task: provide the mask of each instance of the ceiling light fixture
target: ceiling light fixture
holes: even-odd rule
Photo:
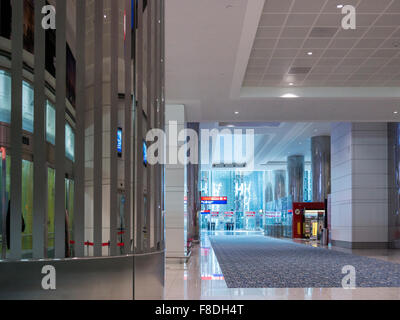
[[[240,113],[237,111],[234,112],[236,116],[237,115]]]
[[[287,93],[283,95],[282,94],[281,98],[297,98],[300,97],[292,93]]]
[[[293,86],[295,84],[291,82],[290,84],[289,82],[289,86]]]
[[[313,55],[313,51],[312,53],[311,51],[306,54],[310,56]]]
[[[398,114],[398,111],[395,111],[392,113],[397,114]]]
[[[342,4],[340,4],[336,6],[338,7],[336,8],[340,9],[344,7],[344,5]]]

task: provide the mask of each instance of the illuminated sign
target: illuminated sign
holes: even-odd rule
[[[201,211],[201,214],[210,214],[210,210],[204,210],[206,211]]]
[[[143,140],[143,148],[142,146],[143,152],[143,162],[144,166],[147,166],[147,145],[145,140]]]
[[[122,128],[118,128],[117,131],[117,151],[119,156],[123,155],[122,154]]]
[[[230,211],[229,212],[225,212],[224,215],[227,216],[233,216],[234,214],[234,212]]]
[[[246,212],[246,216],[255,216],[255,212]]]
[[[227,197],[225,196],[212,196],[210,197],[201,197],[201,203],[204,204],[227,204]]]
[[[214,216],[218,216],[219,214],[219,212],[211,212],[211,215]]]

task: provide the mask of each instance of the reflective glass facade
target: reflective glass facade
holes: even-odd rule
[[[202,203],[202,210],[200,218],[200,225],[203,230],[244,230],[248,231],[257,230],[264,230],[267,235],[287,237],[291,237],[292,229],[292,198],[290,195],[282,198],[275,199],[273,190],[275,187],[273,179],[273,175],[271,171],[215,170],[203,170],[201,173],[201,180],[200,184],[202,197],[227,197],[227,204],[210,204]],[[304,176],[304,202],[308,202],[312,201],[312,185],[311,172],[306,170]]]
[[[0,70],[0,122],[11,124],[11,77],[9,73],[3,70]],[[34,91],[32,85],[25,81],[23,81],[22,92],[22,100],[23,112],[22,116],[23,126],[23,130],[24,130],[30,133],[34,133]],[[55,129],[56,109],[50,101],[46,100],[46,140],[53,145],[55,145]],[[66,157],[73,161],[74,161],[75,143],[75,134],[71,126],[66,123],[65,128]]]

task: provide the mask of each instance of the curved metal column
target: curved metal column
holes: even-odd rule
[[[286,197],[286,171],[284,170],[274,170],[274,200],[278,200],[278,199]]]
[[[313,202],[324,202],[331,190],[331,140],[330,136],[317,136],[311,138],[311,156],[312,168]]]
[[[304,155],[295,155],[288,157],[287,162],[288,181],[289,193],[292,197],[293,202],[303,202],[303,192],[304,170]]]

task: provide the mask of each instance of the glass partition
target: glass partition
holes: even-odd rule
[[[46,140],[50,143],[54,145],[55,145],[55,132],[56,130],[55,126],[56,118],[56,111],[54,106],[47,100],[46,103]]]
[[[66,124],[65,127],[65,147],[66,157],[72,161],[74,161],[75,153],[75,135],[73,131],[73,130],[69,124]]]
[[[201,171],[201,185],[202,197],[226,197],[226,203],[215,202],[211,201],[203,201],[202,206],[202,212],[200,224],[203,229],[216,230],[238,230],[255,231],[260,229],[260,224],[258,218],[258,213],[263,210],[263,171],[217,170]]]
[[[23,130],[33,133],[34,129],[34,91],[32,86],[28,83],[24,81],[23,86],[22,95],[23,93],[22,102],[23,113],[22,116],[22,122]],[[11,90],[10,93],[11,95]]]
[[[9,123],[11,122],[11,77],[9,73],[3,70],[0,70],[0,122]]]

